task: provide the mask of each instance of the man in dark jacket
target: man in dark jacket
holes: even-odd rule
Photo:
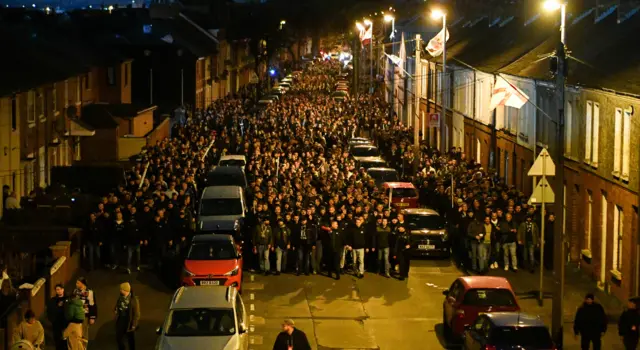
[[[366,242],[368,241],[367,236],[368,235],[366,226],[363,223],[364,219],[360,216],[355,219],[355,225],[351,227],[349,231],[348,242],[348,249],[355,251],[354,264],[354,269],[357,268],[358,269],[356,275],[361,279],[364,275],[364,258],[365,250],[370,249]]]
[[[278,275],[282,272],[286,272],[287,262],[287,258],[288,252],[291,247],[290,240],[291,232],[289,228],[285,225],[284,221],[281,217],[278,221],[278,227],[274,231],[274,241],[276,256],[276,275]]]
[[[399,266],[399,280],[403,281],[408,278],[410,266],[411,255],[410,234],[405,230],[405,226],[398,226],[398,235],[396,239],[394,258],[398,258],[397,259]]]
[[[253,250],[254,254],[258,254],[258,258],[260,270],[266,275],[268,275],[270,268],[269,252],[273,245],[273,236],[269,218],[266,215],[261,221],[254,231],[252,239],[254,247]]]
[[[292,245],[297,254],[296,267],[296,274],[298,275],[303,271],[305,275],[309,275],[309,268],[311,257],[311,253],[315,248],[315,244],[317,239],[315,229],[314,231],[308,223],[307,217],[303,217],[301,222],[299,225],[295,225],[294,231],[292,231]]]
[[[85,240],[84,244],[85,252],[85,256],[88,261],[90,270],[94,270],[95,266],[94,262],[96,257],[99,265],[101,261],[101,249],[104,242],[104,228],[101,221],[99,221],[94,213],[91,213],[86,227],[84,236]]]
[[[576,314],[573,327],[575,336],[581,335],[581,350],[589,350],[591,344],[593,344],[593,350],[601,350],[601,338],[607,330],[607,317],[603,307],[594,301],[594,295],[590,293],[585,296],[584,304],[579,308]]]
[[[136,257],[136,270],[140,272],[141,256],[140,252],[141,243],[141,239],[137,222],[135,216],[131,215],[126,225],[125,235],[123,243],[125,244],[127,252],[127,266],[126,270],[129,275],[131,272],[131,265],[134,253]]]
[[[345,235],[343,230],[339,226],[338,221],[334,219],[331,223],[331,227],[322,227],[327,233],[327,243],[326,247],[328,259],[328,264],[327,273],[330,278],[333,270],[336,274],[336,279],[340,280],[340,263],[341,255],[344,250],[345,244]]]
[[[123,350],[128,348],[128,350],[135,350],[135,331],[137,330],[140,317],[140,310],[138,298],[131,292],[131,285],[127,282],[120,284],[120,294],[114,309],[116,316],[116,338],[118,350]],[[128,346],[129,347],[125,347],[125,340]]]
[[[500,230],[501,234],[504,258],[504,270],[507,271],[509,270],[509,255],[511,255],[511,268],[515,273],[518,269],[517,256],[517,227],[513,219],[512,214],[508,213],[505,216],[505,220],[501,222],[500,226]]]
[[[311,350],[311,347],[306,336],[304,332],[294,327],[294,320],[288,319],[283,321],[282,327],[283,331],[279,333],[274,344],[273,350]]]
[[[618,330],[619,334],[621,337],[626,350],[635,350],[637,347],[640,334],[640,314],[638,311],[636,303],[637,299],[630,299],[628,302],[628,308],[621,315],[619,319]]]
[[[68,298],[65,294],[64,288],[62,284],[57,284],[55,287],[55,291],[56,295],[50,299],[47,308],[47,315],[48,319],[52,325],[54,342],[56,350],[67,350],[67,344],[63,337],[63,333],[68,324],[65,315],[65,309]]]
[[[378,226],[376,232],[376,239],[375,239],[378,256],[378,263],[380,267],[381,273],[383,268],[384,276],[388,278],[390,277],[390,271],[389,248],[389,237],[391,233],[387,218],[383,218],[381,226]]]

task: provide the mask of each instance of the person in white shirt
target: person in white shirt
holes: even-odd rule
[[[20,209],[20,205],[19,201],[15,192],[11,192],[9,196],[6,199],[4,208],[8,210],[11,209]]]

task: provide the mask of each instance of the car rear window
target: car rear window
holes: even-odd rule
[[[393,197],[402,198],[410,198],[417,197],[418,195],[416,190],[412,188],[394,188],[392,193]]]
[[[225,160],[221,160],[219,163],[220,166],[236,166],[241,167],[246,165],[244,160],[240,159],[227,159]]]
[[[167,325],[165,329],[165,335],[169,337],[183,337],[206,336],[226,336],[235,334],[235,321],[233,309],[207,309],[202,308],[198,309],[178,309],[171,311]]]
[[[225,260],[234,259],[237,254],[233,245],[230,241],[221,241],[219,242],[200,242],[192,244],[188,252],[187,257],[188,260]]]
[[[546,327],[497,327],[492,330],[491,335],[491,343],[496,346],[500,347],[505,346],[512,348],[518,347],[527,349],[531,348],[538,349],[551,349],[553,345],[549,332]]]
[[[465,294],[463,304],[465,305],[486,307],[493,306],[510,307],[517,306],[516,300],[510,290],[506,289],[470,289]]]
[[[391,182],[398,181],[399,179],[397,171],[393,170],[368,170],[368,174],[374,179],[381,182]]]
[[[373,157],[378,156],[378,149],[375,147],[354,147],[351,151],[352,155],[355,157]]]
[[[445,221],[438,215],[405,215],[410,228],[413,229],[419,229],[440,230],[445,228]]]

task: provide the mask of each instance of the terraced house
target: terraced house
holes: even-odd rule
[[[550,210],[565,218],[564,231],[568,261],[578,264],[592,278],[597,286],[622,299],[640,293],[640,250],[638,230],[638,196],[640,176],[640,125],[638,113],[640,102],[639,38],[631,34],[640,31],[639,9],[616,1],[603,8],[595,3],[585,2],[568,10],[566,42],[570,57],[566,93],[565,120],[565,140],[556,140],[557,110],[554,94],[555,87],[549,59],[553,54],[559,39],[557,17],[516,6],[498,16],[485,16],[457,21],[449,30],[447,75],[442,79],[441,57],[432,58],[423,51],[422,55],[430,59],[410,60],[411,71],[420,73],[409,88],[420,92],[420,98],[413,101],[418,105],[410,116],[424,132],[421,137],[435,147],[439,142],[437,129],[428,127],[426,115],[441,111],[441,93],[444,86],[446,104],[446,147],[460,147],[484,166],[496,169],[509,185],[529,194],[535,181],[526,174],[541,148],[549,148],[552,154],[561,141],[565,149],[565,198],[558,198]],[[505,79],[528,95],[529,101],[520,109],[500,106],[493,111],[489,110],[493,87],[498,76]]]

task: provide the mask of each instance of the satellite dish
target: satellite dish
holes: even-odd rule
[[[74,106],[69,106],[66,111],[67,117],[72,119],[77,117],[77,108]]]

